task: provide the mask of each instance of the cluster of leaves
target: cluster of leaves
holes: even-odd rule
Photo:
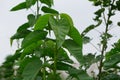
[[[0,66],[0,79],[3,80],[4,80],[4,78],[7,80],[11,79],[14,72],[13,67],[12,67],[14,63],[14,61],[13,63],[11,59],[10,61],[11,56],[10,56],[8,57],[7,58],[5,62],[4,62],[2,66]],[[11,68],[11,69],[10,70],[10,68]]]
[[[34,14],[32,13],[27,16],[28,21],[23,24],[17,29],[16,33],[10,38],[11,46],[14,40],[19,40],[20,42],[20,46],[19,48],[14,55],[8,57],[5,62],[4,62],[0,68],[0,80],[62,80],[61,74],[60,71],[64,71],[68,76],[67,76],[66,80],[114,80],[120,80],[120,78],[118,74],[120,71],[120,65],[119,67],[120,59],[119,60],[120,52],[120,40],[114,44],[113,48],[109,51],[106,53],[108,41],[112,36],[108,31],[110,26],[113,24],[111,17],[114,16],[116,11],[120,11],[120,0],[88,0],[94,3],[92,4],[97,7],[101,7],[94,14],[96,15],[94,19],[93,20],[98,23],[97,24],[93,24],[87,27],[80,35],[79,31],[75,28],[73,22],[71,18],[68,14],[62,13],[60,13],[56,10],[52,8],[54,1],[52,0],[26,0],[26,1],[19,4],[12,8],[11,11],[16,11],[24,9],[31,9],[36,6],[36,9]],[[87,36],[87,32],[88,33],[101,25],[103,23],[105,24],[104,29],[105,27],[105,31],[100,35],[101,39],[100,43],[102,46],[100,54],[101,55],[90,53],[86,55],[83,55],[82,51],[83,43],[85,44],[90,42],[91,38]],[[98,68],[98,72],[99,70],[98,76],[93,76],[93,78],[89,77],[87,73],[87,69],[94,63],[99,63]],[[72,56],[77,60],[81,67],[77,68],[73,66],[74,62],[72,58],[69,56]],[[16,65],[20,67],[16,69],[12,68]],[[118,22],[118,26],[120,26],[120,22]],[[103,71],[101,70],[104,69]]]
[[[15,69],[14,68],[15,64],[15,60],[18,60],[20,54],[16,52],[16,54],[15,55],[11,55],[7,56],[5,61],[4,61],[0,67],[0,79],[3,80],[13,80],[15,76],[14,77]]]
[[[13,79],[16,80],[61,80],[60,74],[62,74],[57,71],[62,71],[66,72],[67,75],[68,73],[68,80],[76,79],[78,80],[82,79],[84,80],[88,80],[92,79],[85,73],[87,72],[83,70],[80,68],[78,69],[75,67],[71,65],[75,63],[74,62],[68,55],[68,51],[70,54],[70,55],[75,57],[78,62],[82,64],[83,63],[82,46],[82,38],[78,31],[74,26],[73,22],[70,16],[64,13],[60,13],[57,11],[51,8],[53,4],[53,0],[26,0],[26,1],[19,4],[11,9],[11,11],[17,11],[23,9],[30,9],[32,6],[37,5],[37,8],[35,14],[28,14],[27,18],[28,20],[29,21],[23,24],[18,28],[16,33],[12,36],[10,41],[12,46],[13,41],[16,40],[20,40],[21,43],[20,47],[14,55],[19,54],[16,61],[16,59],[14,59],[12,64],[11,67],[13,67],[14,63],[17,61],[17,64],[19,67],[16,74],[10,74],[13,76],[11,80]],[[38,13],[42,10],[43,14]],[[52,37],[50,36],[51,34],[56,37]],[[40,4],[43,4],[41,7]],[[12,61],[10,60],[9,60],[10,62]],[[6,78],[8,77],[3,77]]]
[[[112,49],[108,52],[106,53],[105,57],[106,59],[104,63],[104,67],[107,69],[113,68],[118,69],[120,69],[120,66],[116,64],[119,64],[120,62],[120,46],[119,46],[120,44],[120,40],[118,40],[118,42],[114,44]]]
[[[88,0],[94,3],[92,4],[97,7],[100,7],[100,9],[98,9],[94,14],[97,16],[93,19],[96,23],[97,21],[97,25],[91,24],[93,25],[88,26],[82,33],[83,39],[84,37],[84,42],[87,43],[85,42],[89,43],[91,39],[89,38],[91,37],[86,36],[86,34],[98,27],[101,26],[101,23],[104,23],[103,30],[105,27],[105,31],[104,32],[100,34],[101,40],[99,44],[103,45],[102,46],[100,54],[100,58],[98,58],[100,63],[98,67],[98,71],[99,71],[98,75],[98,79],[96,80],[120,80],[120,78],[118,74],[120,72],[119,67],[120,60],[119,55],[120,51],[119,53],[120,48],[119,47],[120,43],[119,39],[115,44],[112,49],[109,50],[111,51],[106,51],[108,47],[108,39],[109,41],[112,36],[113,38],[112,34],[109,33],[109,30],[113,24],[113,22],[111,18],[111,17],[115,16],[116,13],[114,12],[120,11],[119,7],[120,5],[120,0]],[[95,59],[95,55],[97,54],[93,55],[94,61]],[[102,72],[102,67],[105,70],[103,71]],[[119,23],[118,21],[118,25],[119,27]],[[91,55],[92,57],[92,54]],[[89,58],[90,60],[90,57]]]

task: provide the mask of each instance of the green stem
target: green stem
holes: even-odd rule
[[[107,39],[108,27],[109,27],[108,22],[110,18],[109,16],[108,18],[105,31],[105,38],[102,40],[104,41],[102,47],[101,55],[102,59],[100,61],[99,72],[98,76],[98,80],[101,80],[101,77],[103,64],[104,55],[106,50],[107,44]]]
[[[38,19],[39,11],[39,0],[37,0],[37,17]]]
[[[57,47],[57,42],[56,44],[54,54],[54,70],[53,68],[54,74],[54,79],[57,80],[57,57],[59,49]],[[57,16],[56,14],[56,19],[59,20],[58,14]]]
[[[102,74],[103,62],[105,52],[107,47],[107,41],[108,43],[107,39],[108,41],[107,35],[108,33],[109,21],[111,17],[111,15],[110,15],[112,11],[112,9],[110,7],[109,10],[107,11],[109,11],[107,20],[106,21],[105,14],[103,11],[103,16],[106,28],[105,29],[105,34],[104,32],[105,36],[103,37],[106,37],[102,40],[104,41],[102,47],[101,55],[102,59],[100,61],[99,69],[98,80],[101,80],[102,75],[101,77]],[[114,4],[114,0],[113,3],[111,4]]]

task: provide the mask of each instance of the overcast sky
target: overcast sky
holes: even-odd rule
[[[16,48],[14,47],[17,45],[13,44],[12,48],[10,45],[10,38],[16,31],[16,30],[19,26],[27,21],[26,17],[29,12],[30,14],[30,11],[23,10],[15,12],[10,12],[10,9],[14,6],[18,4],[20,2],[25,0],[0,0],[0,63],[3,62],[5,57],[9,54],[13,54]],[[63,13],[66,13],[70,15],[73,19],[74,23],[76,27],[80,32],[84,30],[82,29],[85,29],[85,27],[93,23],[93,20],[92,19],[94,15],[93,13],[96,9],[97,8],[93,7],[91,3],[87,0],[55,0],[54,8]]]

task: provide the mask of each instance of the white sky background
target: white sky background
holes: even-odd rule
[[[14,12],[10,12],[10,9],[19,3],[20,2],[25,0],[0,0],[0,63],[2,63],[3,62],[5,57],[10,54],[13,54],[16,48],[16,44],[13,44],[12,48],[10,45],[10,37],[15,33],[17,28],[22,24],[26,22],[27,20],[26,16],[30,13],[30,11],[22,10]],[[94,15],[93,13],[96,9],[95,7],[91,6],[92,4],[87,0],[55,0],[54,8],[63,13],[63,12],[69,14],[73,19],[74,23],[76,27],[80,32],[84,30],[87,26],[93,23],[92,17],[93,19]],[[83,49],[87,52],[88,51],[95,51],[95,49],[89,45],[86,45],[90,47]],[[93,35],[91,36],[93,37],[99,34],[95,34]],[[96,43],[99,40],[95,40]]]

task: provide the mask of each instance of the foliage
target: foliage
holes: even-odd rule
[[[75,27],[73,22],[71,18],[68,14],[64,13],[60,13],[56,10],[52,8],[54,1],[52,0],[27,0],[24,2],[22,2],[17,5],[10,10],[12,11],[16,11],[24,9],[31,9],[31,7],[36,7],[35,13],[28,14],[27,18],[29,22],[26,22],[20,26],[19,27],[16,32],[11,38],[10,41],[12,46],[13,41],[16,40],[20,40],[20,45],[18,49],[19,50],[16,50],[15,54],[7,57],[5,61],[0,67],[0,80],[62,80],[61,74],[63,74],[59,71],[61,71],[65,72],[68,76],[67,75],[65,80],[120,80],[119,74],[120,70],[120,65],[119,67],[120,59],[120,40],[117,41],[109,51],[107,51],[108,47],[108,41],[114,36],[108,32],[113,23],[111,17],[115,16],[116,12],[116,11],[120,11],[120,0],[88,0],[92,2],[95,7],[99,7],[99,9],[93,13],[97,16],[93,19],[96,23],[97,24],[92,24],[85,29],[81,34],[79,32]],[[102,26],[100,25],[104,23],[103,27],[105,27],[102,29],[105,29],[103,33],[101,33],[100,38],[101,38],[99,44],[101,44],[100,52],[93,53],[89,53],[86,55],[83,54],[83,44],[91,43],[91,38],[86,34],[90,33],[90,31]],[[93,76],[90,77],[87,73],[87,71],[90,67],[94,63],[98,64],[98,70],[99,72],[96,77],[94,72],[93,71]],[[70,57],[74,57],[80,65],[77,67],[73,66],[74,64],[74,60]],[[118,26],[120,26],[120,22],[117,22]],[[13,68],[14,66],[18,66],[17,68]],[[40,4],[45,4],[41,6],[40,5]]]

